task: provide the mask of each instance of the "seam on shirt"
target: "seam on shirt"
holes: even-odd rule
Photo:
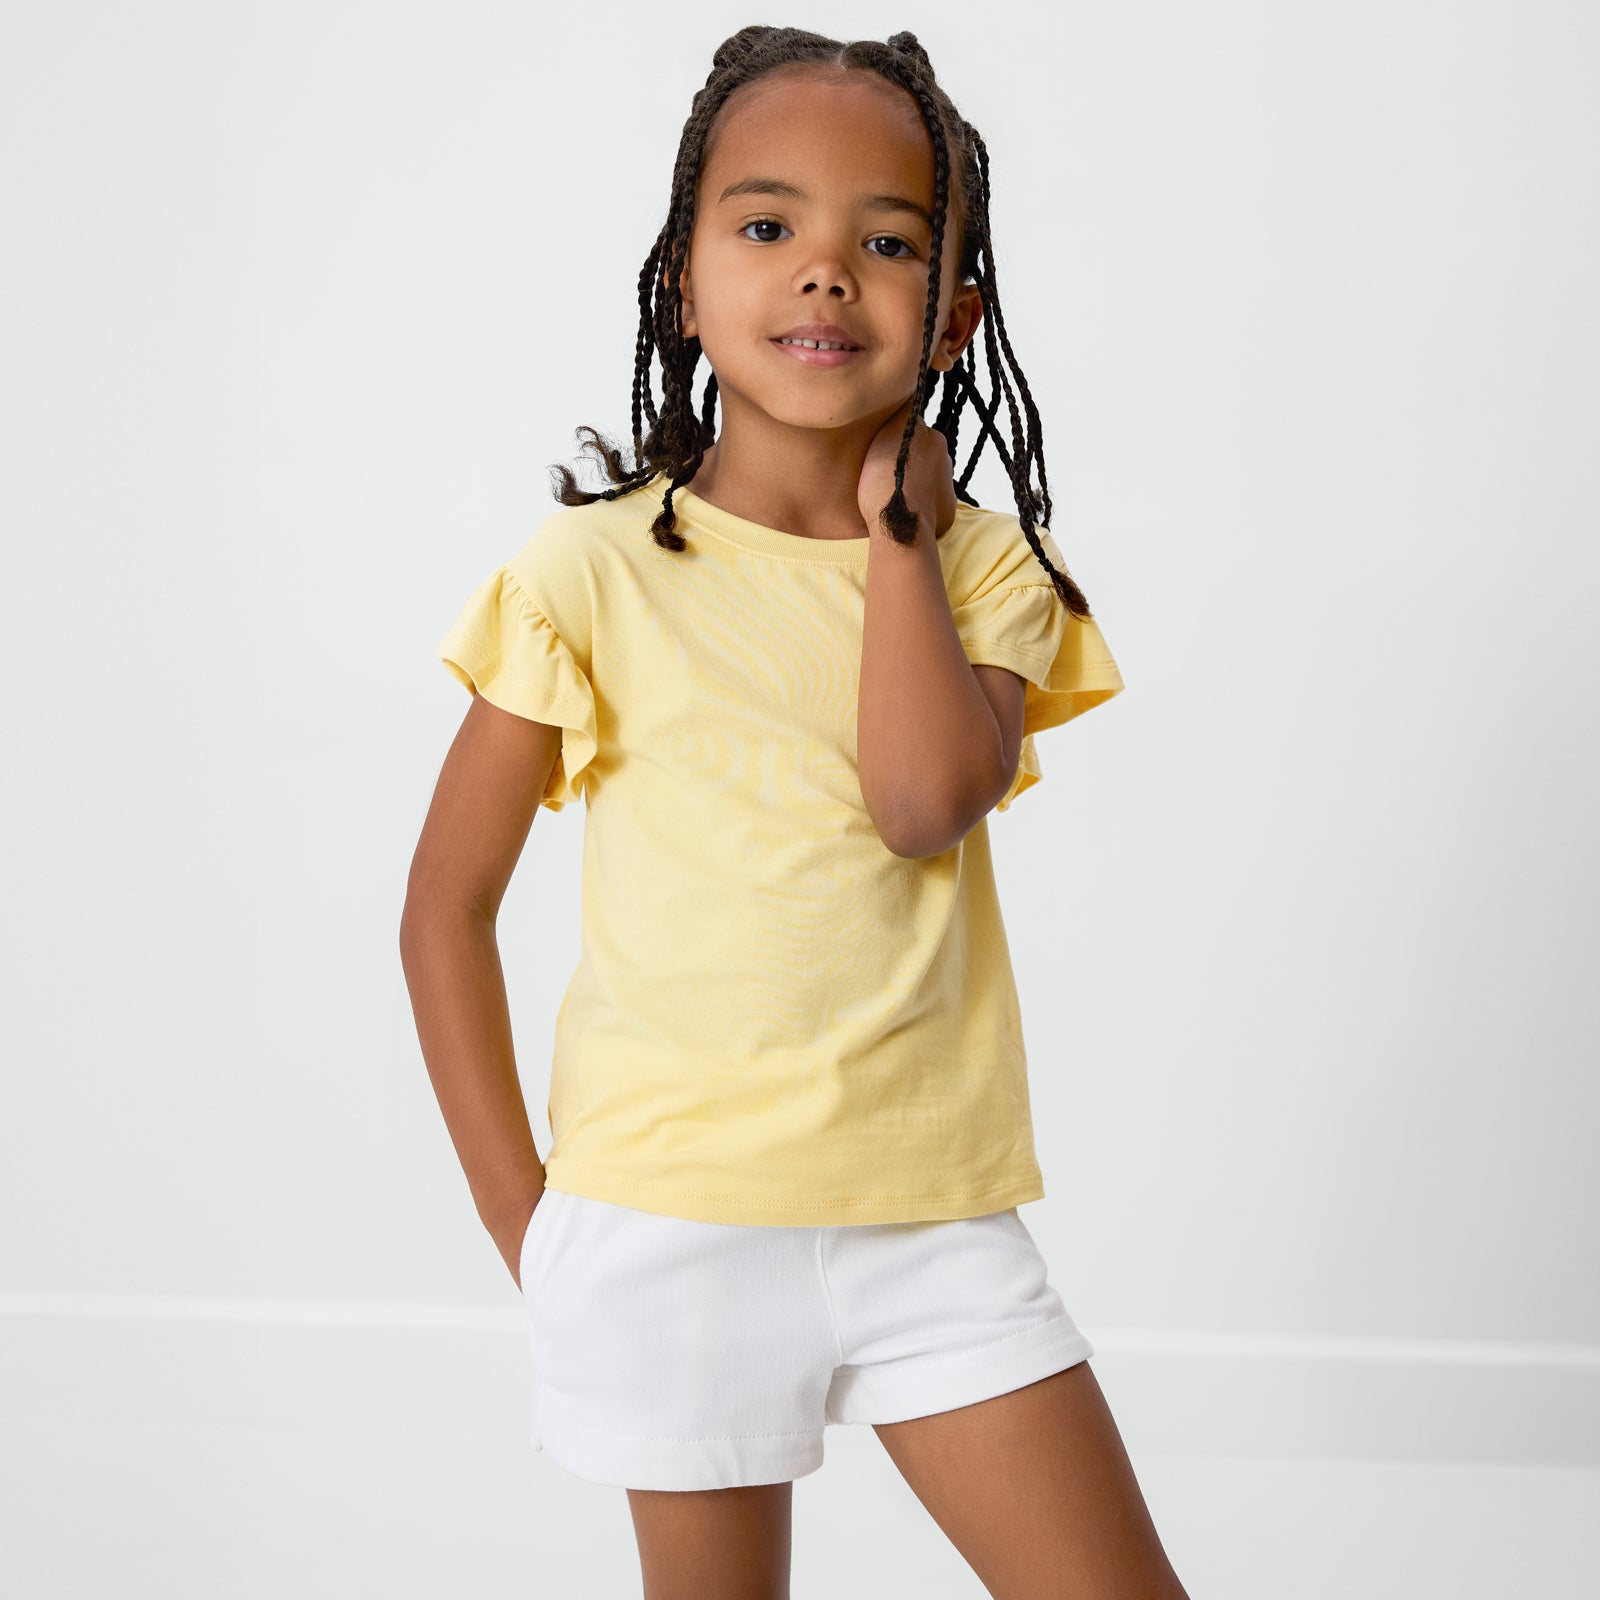
[[[766,559],[800,565],[863,566],[858,556],[845,556],[824,558],[793,555],[767,550],[742,543],[701,522],[675,504],[674,509],[675,515],[695,528],[731,548]],[[835,541],[815,540],[819,544]]]
[[[549,620],[542,608],[514,570],[510,564],[503,564],[496,570],[495,577],[503,577],[514,591],[520,604],[533,611],[545,620]]]
[[[538,699],[549,709],[560,709],[564,706],[563,691],[559,690],[553,691],[531,684],[509,672],[489,670],[468,674],[473,677],[475,688],[481,674],[483,687],[493,688],[503,680],[508,680],[513,688],[526,692],[530,697]],[[480,657],[480,668],[486,668],[503,664],[503,656],[492,653]],[[466,665],[454,656],[447,658],[457,665]],[[478,692],[482,695],[483,689],[479,688]],[[574,724],[564,723],[568,727]]]
[[[1046,665],[1053,661],[1054,657],[1019,646],[1013,642],[1004,638],[985,636],[975,636],[960,634],[958,636],[964,644],[987,645],[1001,646],[1015,654]]]
[[[991,1195],[1004,1193],[1016,1187],[1023,1179],[1014,1179],[985,1191],[974,1192],[966,1191],[872,1196],[843,1200],[795,1201],[761,1199],[758,1203],[775,1209],[808,1210],[830,1209],[840,1206],[869,1206],[889,1202],[910,1202],[982,1200]],[[684,1189],[646,1183],[633,1179],[608,1179],[603,1179],[618,1188],[686,1198],[750,1203],[750,1195]]]
[[[1042,591],[1056,595],[1054,584],[1046,580],[1036,582],[1032,581],[1013,584],[1008,587],[989,589],[981,593],[970,594],[956,609],[991,602],[997,604],[1016,596]]]

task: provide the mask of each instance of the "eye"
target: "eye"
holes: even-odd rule
[[[893,244],[904,246],[909,253],[909,256],[888,256],[884,259],[903,260],[916,256],[916,250],[908,241],[892,235],[878,235],[868,243],[875,243],[879,240],[887,240]]]
[[[901,260],[914,259],[917,254],[915,247],[905,240],[897,236],[885,234],[874,236],[868,242],[870,246],[884,239],[894,245],[903,247],[908,254],[886,254],[876,251],[872,252],[888,260]],[[775,218],[759,217],[748,222],[740,228],[739,233],[748,238],[750,229],[757,227],[770,227],[785,231],[785,225]],[[778,240],[770,238],[757,238],[750,241],[757,243],[772,243]]]

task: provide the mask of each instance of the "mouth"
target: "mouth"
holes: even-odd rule
[[[836,367],[844,365],[865,353],[861,346],[845,345],[843,341],[821,340],[804,340],[781,337],[768,341],[786,357],[802,364],[818,367]]]

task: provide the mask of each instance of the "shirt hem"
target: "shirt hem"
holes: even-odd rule
[[[1045,1197],[1042,1176],[1037,1169],[981,1190],[893,1196],[855,1196],[820,1199],[784,1199],[722,1193],[643,1182],[554,1157],[545,1166],[545,1187],[634,1209],[691,1220],[765,1226],[832,1226],[928,1220],[949,1220],[990,1214]]]

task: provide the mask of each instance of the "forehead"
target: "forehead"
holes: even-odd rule
[[[702,195],[712,201],[724,185],[755,173],[791,178],[805,188],[807,178],[868,192],[904,192],[932,204],[934,165],[930,137],[915,103],[906,92],[873,72],[806,69],[776,71],[736,91],[724,106],[712,130],[701,172]]]

